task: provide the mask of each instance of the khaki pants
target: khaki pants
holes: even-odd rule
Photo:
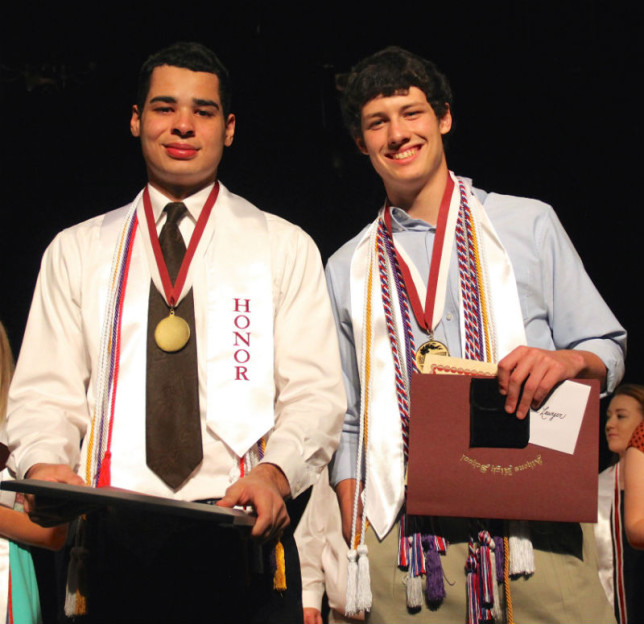
[[[591,525],[539,522],[530,524],[531,535],[535,551],[535,574],[510,581],[514,624],[534,624],[615,623],[613,611],[599,582],[594,538]],[[394,624],[416,623],[464,624],[467,620],[465,562],[467,557],[469,520],[464,519],[440,519],[441,533],[451,541],[446,555],[441,557],[444,575],[446,597],[440,607],[433,612],[426,605],[417,613],[410,613],[406,607],[405,573],[396,567],[398,526],[380,543],[370,527],[366,538],[369,554],[373,607],[367,619],[368,624]]]

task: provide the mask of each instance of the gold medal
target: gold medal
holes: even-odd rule
[[[182,318],[176,315],[173,308],[171,310],[169,316],[163,319],[157,324],[154,334],[155,341],[159,348],[166,352],[176,352],[184,348],[190,339],[190,328],[188,323]]]
[[[420,346],[417,350],[415,356],[419,370],[424,371],[424,360],[427,355],[448,356],[449,352],[446,346],[442,343],[436,340],[431,339]]]
[[[164,351],[170,353],[179,351],[185,347],[190,339],[191,331],[188,322],[184,319],[176,315],[174,307],[181,298],[186,282],[189,266],[198,246],[213,206],[216,202],[220,187],[219,182],[215,182],[198,219],[189,243],[179,267],[173,267],[173,277],[171,278],[157,232],[148,187],[143,191],[143,201],[150,242],[158,270],[164,299],[170,307],[170,313],[168,317],[160,321],[155,328],[154,337],[157,346]],[[178,268],[178,273],[174,274],[174,268]],[[190,289],[189,284],[186,291]]]

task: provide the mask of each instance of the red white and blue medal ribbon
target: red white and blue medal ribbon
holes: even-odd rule
[[[446,242],[451,246],[453,238],[454,229],[449,227],[454,221],[448,224],[448,217],[455,185],[451,175],[449,175],[440,205],[436,228],[430,268],[425,297],[424,307],[409,266],[398,249],[394,246],[396,258],[403,277],[403,282],[415,317],[419,327],[428,334],[429,340],[419,347],[416,353],[416,362],[421,369],[425,354],[431,353],[441,355],[448,355],[447,347],[438,341],[433,339],[434,330],[440,321],[444,305],[446,288],[446,272],[449,268],[451,253],[445,253]],[[393,240],[391,220],[391,207],[387,204],[384,213],[384,219],[389,235]],[[439,281],[439,276],[445,277]]]

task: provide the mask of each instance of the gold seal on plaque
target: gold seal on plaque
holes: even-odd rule
[[[424,360],[427,355],[448,356],[449,352],[445,344],[433,339],[422,344],[417,350],[415,356],[419,370],[423,371]]]

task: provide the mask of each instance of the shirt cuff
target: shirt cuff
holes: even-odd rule
[[[314,587],[307,588],[302,590],[302,604],[304,608],[314,608],[321,611],[324,589],[321,583],[316,583]]]
[[[302,457],[293,452],[291,446],[287,444],[278,446],[275,443],[272,448],[267,451],[260,463],[270,463],[278,466],[285,476],[288,482],[292,499],[296,497],[309,487],[315,480],[317,473],[315,469],[302,459]]]
[[[357,437],[343,432],[339,446],[330,465],[329,476],[330,484],[335,487],[340,481],[347,479],[356,479],[357,455],[358,451],[357,446]]]
[[[625,372],[624,357],[624,352],[619,344],[609,339],[593,339],[576,344],[574,348],[577,350],[584,350],[595,354],[600,358],[606,367],[607,372],[605,388],[602,388],[602,397],[612,393],[623,377]]]
[[[69,465],[67,458],[54,450],[49,451],[46,449],[40,448],[36,451],[30,452],[21,457],[16,467],[17,478],[24,479],[26,474],[33,465],[43,463],[61,465]]]

